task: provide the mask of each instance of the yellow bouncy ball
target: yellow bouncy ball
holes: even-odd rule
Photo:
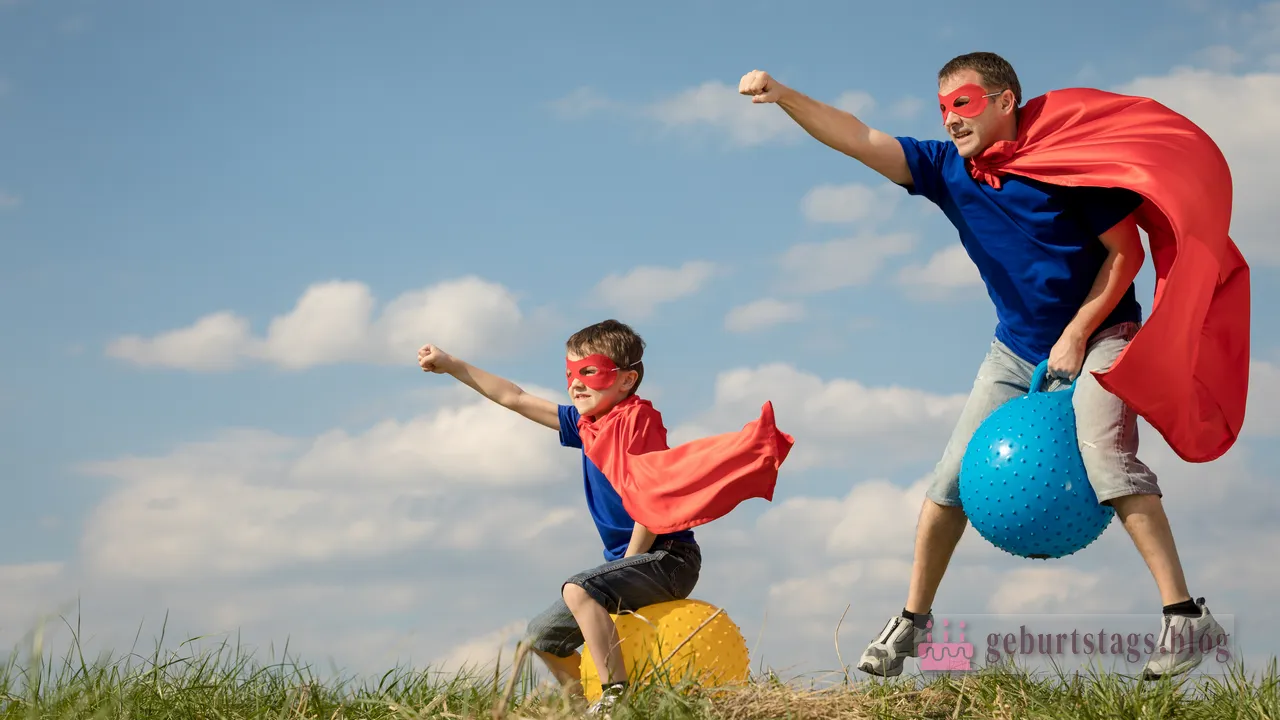
[[[618,631],[624,663],[629,681],[635,685],[656,679],[667,679],[674,685],[688,678],[701,685],[715,686],[745,681],[749,675],[749,655],[747,646],[739,628],[723,610],[703,601],[686,599],[660,603],[644,607],[635,613],[611,614]],[[588,648],[584,648],[580,666],[580,674],[584,694],[592,702],[600,697],[601,685],[595,662]]]

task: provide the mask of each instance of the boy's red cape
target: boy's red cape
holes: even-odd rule
[[[1229,235],[1233,183],[1225,158],[1210,137],[1186,118],[1150,99],[1087,89],[1063,89],[1029,100],[1020,112],[1018,139],[999,143],[971,161],[970,172],[977,179],[998,188],[1000,174],[1011,173],[1058,185],[1123,187],[1147,198],[1136,214],[1138,224],[1147,232],[1157,281],[1149,319],[1109,370],[1093,373],[1100,383],[1145,418],[1186,462],[1205,462],[1218,458],[1235,443],[1244,420],[1248,382],[1250,338],[1250,281],[1248,265]]]
[[[742,430],[694,440],[670,449],[667,444],[667,432],[659,412],[648,401],[633,395],[622,401],[602,417],[592,421],[583,416],[577,423],[585,454],[603,473],[618,492],[632,519],[658,535],[683,530],[718,519],[749,498],[762,498],[771,501],[779,470],[795,440],[775,427],[772,404],[766,403],[759,418],[747,424]]]

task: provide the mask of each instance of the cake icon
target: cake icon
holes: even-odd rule
[[[964,621],[959,622],[959,639],[955,642],[950,642],[948,627],[949,621],[945,619],[941,622],[944,628],[942,642],[933,642],[933,620],[929,621],[925,627],[930,629],[926,636],[926,641],[918,645],[920,670],[935,671],[971,670],[971,662],[974,650],[971,644],[964,641]]]

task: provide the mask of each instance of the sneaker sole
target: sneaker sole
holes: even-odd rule
[[[897,677],[902,673],[903,665],[896,666],[897,669],[891,668],[884,672],[880,672],[875,669],[875,666],[869,663],[863,663],[857,666],[857,669],[867,674],[879,677]]]

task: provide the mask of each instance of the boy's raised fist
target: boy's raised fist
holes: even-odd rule
[[[418,350],[418,362],[421,368],[427,372],[442,373],[448,373],[451,365],[453,361],[452,357],[437,347],[427,343]]]

